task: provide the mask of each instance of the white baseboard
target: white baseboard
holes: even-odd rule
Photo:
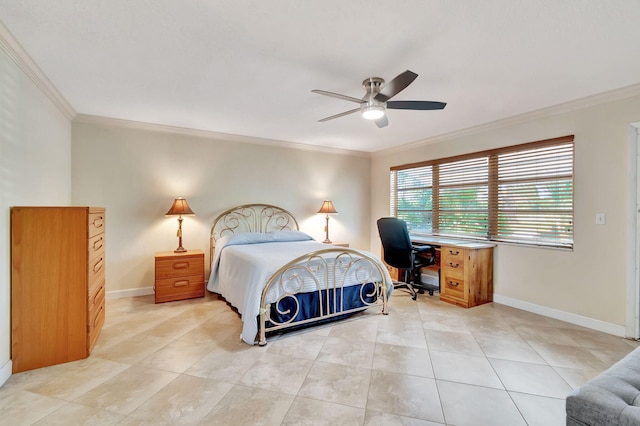
[[[0,387],[8,380],[12,373],[12,362],[10,358],[0,369]]]
[[[571,313],[507,297],[499,295],[494,293],[493,298],[494,302],[502,304],[523,310],[552,318],[606,333],[625,338],[626,330],[625,326],[610,323]]]
[[[139,288],[123,290],[109,291],[106,292],[106,299],[109,300],[113,299],[134,297],[150,295],[154,294],[154,287],[145,287],[143,288]]]

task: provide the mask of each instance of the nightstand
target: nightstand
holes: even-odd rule
[[[342,247],[349,248],[349,243],[337,242],[332,242],[330,243],[324,243],[327,244]]]
[[[176,253],[172,251],[164,252],[157,252],[155,255],[155,303],[159,303],[201,297],[204,297],[204,252],[201,250],[191,250],[181,253]]]

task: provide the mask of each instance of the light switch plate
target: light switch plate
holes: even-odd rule
[[[605,223],[605,213],[595,214],[595,223],[599,225],[604,225]]]

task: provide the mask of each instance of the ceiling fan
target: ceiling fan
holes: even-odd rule
[[[388,119],[386,115],[386,109],[425,110],[437,110],[444,109],[447,103],[431,101],[391,101],[389,100],[410,85],[419,75],[411,71],[407,70],[397,76],[389,82],[385,84],[385,80],[378,77],[371,77],[364,80],[362,84],[366,91],[366,95],[361,99],[322,90],[312,90],[313,93],[317,93],[323,95],[358,103],[360,107],[321,119],[319,122],[323,122],[327,121],[361,111],[363,118],[373,120],[378,127],[382,128],[388,125]]]

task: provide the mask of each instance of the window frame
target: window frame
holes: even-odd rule
[[[404,211],[398,206],[401,199],[398,192],[407,191],[412,188],[398,188],[398,171],[416,170],[417,174],[422,169],[429,167],[432,180],[430,188],[423,185],[415,189],[431,188],[431,209],[411,210],[416,217],[423,213],[425,218],[431,216],[431,225],[417,231],[409,231],[418,235],[425,234],[505,243],[528,246],[539,246],[552,248],[573,249],[574,245],[575,172],[575,151],[574,134],[560,137],[488,150],[390,167],[390,212],[393,217]],[[439,207],[443,187],[440,176],[440,166],[458,162],[462,165],[471,160],[476,160],[486,158],[487,166],[486,196],[487,200],[486,219],[486,232],[480,234],[478,223],[462,224],[458,229],[472,229],[477,233],[444,232],[440,225],[440,217],[446,212]],[[501,211],[500,194],[514,196],[514,192],[505,190],[512,182],[536,187],[544,182],[553,182],[559,187],[564,184],[564,191],[558,190],[563,202],[561,208],[553,209],[522,210],[532,223],[540,219],[532,219],[533,217],[544,218],[546,213],[557,216],[551,223],[551,229],[545,238],[543,230],[537,232],[541,236],[535,237],[532,231],[529,236],[518,237],[501,235],[498,222]],[[534,155],[534,160],[544,161],[544,148],[562,149],[566,147],[566,152],[560,152],[565,156],[556,174],[551,177],[529,177],[513,180],[514,174],[510,174],[511,180],[500,181],[498,159],[520,153],[523,158],[527,158],[527,153],[533,150],[541,150]],[[541,196],[522,200],[540,203]],[[482,183],[472,184],[462,182],[458,187],[468,185],[482,187]],[[461,215],[473,210],[459,210]],[[522,168],[525,175],[527,166],[517,166]],[[473,212],[483,212],[483,209],[474,209]],[[515,188],[516,197],[526,196],[517,193]],[[570,186],[570,198],[566,192]],[[550,159],[548,163],[553,164],[554,159]],[[450,189],[457,186],[449,184]],[[483,220],[480,214],[477,220]],[[518,168],[515,174],[521,173]]]

